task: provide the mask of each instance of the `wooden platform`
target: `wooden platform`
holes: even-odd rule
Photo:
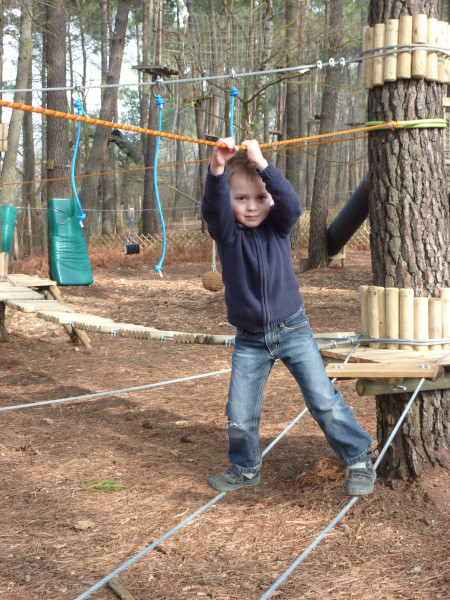
[[[11,309],[33,314],[37,317],[51,322],[61,324],[71,337],[77,336],[86,347],[91,348],[87,332],[105,333],[113,336],[163,341],[170,340],[176,343],[191,344],[192,343],[230,345],[234,342],[234,335],[214,335],[206,333],[190,333],[170,330],[166,331],[134,324],[115,322],[111,319],[85,313],[74,311],[72,307],[65,304],[54,281],[18,274],[0,278],[0,303]],[[332,348],[319,348],[326,365],[326,372],[330,378],[363,378],[373,381],[394,383],[413,378],[425,378],[432,383],[445,377],[444,367],[450,367],[450,356],[437,363],[449,350],[417,351],[375,349],[368,347],[361,347],[354,351],[354,345],[347,344]],[[355,332],[330,332],[313,334],[319,346],[331,339],[342,340],[355,336]],[[344,363],[352,351],[349,361]]]
[[[406,378],[426,378],[434,381],[443,377],[445,367],[450,367],[450,355],[438,364],[435,364],[450,350],[414,351],[377,349],[362,347],[353,352],[347,364],[343,363],[355,346],[349,345],[343,345],[336,348],[329,348],[321,349],[321,354],[327,363],[326,370],[329,377],[346,378],[358,378],[363,377],[377,379]]]

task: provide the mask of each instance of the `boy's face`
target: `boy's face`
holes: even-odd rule
[[[267,191],[264,182],[258,177],[252,178],[245,174],[234,174],[229,183],[231,204],[234,216],[237,221],[250,228],[257,227],[265,220],[269,213],[270,207],[274,202],[272,197]]]

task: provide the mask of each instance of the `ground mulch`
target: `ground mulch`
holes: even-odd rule
[[[0,598],[11,600],[74,599],[218,495],[206,484],[209,477],[227,468],[225,406],[229,373],[162,387],[1,413],[0,472],[2,489],[0,543]],[[343,494],[345,470],[333,455],[316,423],[306,414],[265,457],[260,486],[230,493],[119,575],[117,579],[136,600],[180,600],[198,598],[221,600],[258,600],[349,501]],[[441,469],[431,469],[417,481],[377,481],[374,494],[359,501],[272,596],[279,599],[338,600],[443,600],[449,597],[448,511],[450,504],[449,473]],[[94,351],[73,344],[60,326],[8,309],[5,318],[10,340],[0,346],[0,406],[15,405],[132,387],[230,368],[232,349],[220,346],[184,345],[89,334]],[[89,287],[61,287],[65,302],[77,310],[132,323],[164,329],[234,335],[227,321],[222,292],[212,293],[202,288],[202,274],[211,269],[208,262],[168,262],[162,279],[154,272],[154,263],[145,252],[136,257],[99,256],[93,260],[95,283]],[[300,274],[304,301],[313,331],[360,331],[358,286],[371,281],[370,258],[368,252],[350,252],[344,269],[338,264]],[[285,367],[276,363],[265,391],[260,445],[265,448],[304,408],[302,396]],[[376,442],[376,420],[374,398],[358,398],[353,381],[337,383],[360,422]],[[17,265],[25,273],[46,275],[45,266],[29,260]],[[115,600],[118,596],[107,586],[91,594],[95,600]]]

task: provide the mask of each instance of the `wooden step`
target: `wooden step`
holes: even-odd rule
[[[43,301],[45,300],[44,296],[35,291],[30,289],[26,292],[20,292],[10,291],[0,292],[0,301],[8,303],[8,301],[14,302],[15,301]]]
[[[442,359],[441,366],[450,366],[450,355],[445,357],[449,350],[420,350],[420,351],[377,349],[366,347],[360,347],[350,356],[350,362],[371,362],[388,364],[391,363],[407,363],[411,361],[415,363],[422,361],[432,363]],[[345,360],[351,351],[355,349],[353,345],[344,345],[334,348],[319,349],[322,357],[330,358],[334,361]]]
[[[46,301],[43,297],[40,299],[27,299],[29,300],[21,299],[14,300],[9,298],[6,303],[7,306],[12,309],[27,313],[35,313],[49,311],[69,312],[71,310],[66,305],[55,301]]]
[[[408,378],[425,378],[428,380],[436,381],[444,377],[444,368],[436,363],[424,362],[409,363],[404,362],[396,364],[390,363],[331,363],[326,366],[326,373],[331,378],[345,379],[346,378],[357,378],[386,379],[399,377]]]

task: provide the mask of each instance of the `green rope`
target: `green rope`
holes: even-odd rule
[[[396,123],[395,129],[409,129],[432,128],[447,128],[447,123],[445,119],[418,119],[420,120],[401,121],[397,121]],[[366,127],[381,125],[386,122],[382,121],[372,121],[365,124]]]

